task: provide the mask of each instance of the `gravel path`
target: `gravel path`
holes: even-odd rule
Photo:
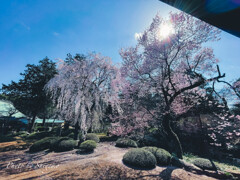
[[[122,164],[122,156],[130,149],[124,148],[116,148],[113,143],[105,142],[107,143],[99,143],[93,154],[86,154],[82,155],[76,154],[76,150],[65,152],[56,153],[52,152],[44,151],[37,153],[31,154],[26,151],[27,150],[2,152],[0,154],[0,180],[37,179],[51,180],[54,179],[115,179],[182,179],[186,180],[210,179],[214,179],[201,175],[201,176],[172,167],[157,167],[152,170],[134,170]]]

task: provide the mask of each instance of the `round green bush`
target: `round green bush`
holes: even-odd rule
[[[84,141],[84,142],[80,144],[80,148],[85,150],[86,151],[92,151],[96,148],[97,144],[94,140],[86,140],[88,141]]]
[[[202,158],[197,158],[193,160],[193,164],[198,167],[204,170],[216,170],[216,166],[212,164],[210,160]]]
[[[116,146],[119,147],[138,147],[136,142],[133,140],[126,138],[119,138],[116,142]]]
[[[153,168],[155,167],[157,162],[155,156],[150,152],[143,149],[133,149],[129,151],[123,156],[123,161],[125,164],[140,168]]]
[[[99,138],[96,134],[92,133],[88,133],[86,136],[86,140],[92,140],[96,142],[97,144],[99,142]]]
[[[142,149],[146,150],[152,153],[155,157],[157,161],[158,166],[159,165],[169,165],[170,163],[171,158],[171,154],[167,151],[161,148],[153,147],[143,147]]]
[[[59,151],[59,145],[61,141],[66,140],[72,140],[72,138],[68,137],[57,137],[51,141],[49,149],[56,152]]]
[[[70,139],[71,140],[62,140],[58,143],[57,148],[55,151],[58,152],[69,151],[74,149],[74,148],[77,144],[78,143],[74,140]]]
[[[49,149],[52,142],[57,140],[57,138],[53,137],[47,137],[45,138],[40,140],[35,142],[35,143],[30,146],[29,151],[30,152],[38,152],[44,150]]]

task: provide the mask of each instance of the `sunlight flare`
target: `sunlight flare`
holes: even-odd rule
[[[172,24],[170,23],[165,23],[161,25],[157,33],[157,38],[161,40],[166,38],[173,34],[175,33],[173,32],[175,32]]]

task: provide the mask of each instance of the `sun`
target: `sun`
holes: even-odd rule
[[[158,33],[157,31],[157,35],[160,40],[164,39],[168,37],[175,32],[172,24],[170,23],[166,23],[162,24],[159,28]]]

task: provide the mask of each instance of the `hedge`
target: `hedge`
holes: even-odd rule
[[[58,138],[52,137],[47,137],[45,138],[40,140],[35,142],[35,143],[30,146],[29,151],[30,152],[38,152],[44,150],[49,149],[52,142],[56,140]]]
[[[70,139],[71,140],[62,140],[58,143],[57,148],[55,151],[56,152],[60,152],[73,150],[74,148],[77,144],[78,143],[74,140]]]
[[[84,141],[84,142],[80,144],[80,148],[85,150],[86,151],[92,151],[96,148],[97,144],[94,140],[88,140]]]
[[[57,137],[51,141],[49,149],[53,151],[57,151],[55,152],[59,151],[59,143],[64,140],[72,140],[72,138],[66,137]]]
[[[116,147],[138,147],[136,142],[133,140],[126,138],[119,138],[116,142]]]

